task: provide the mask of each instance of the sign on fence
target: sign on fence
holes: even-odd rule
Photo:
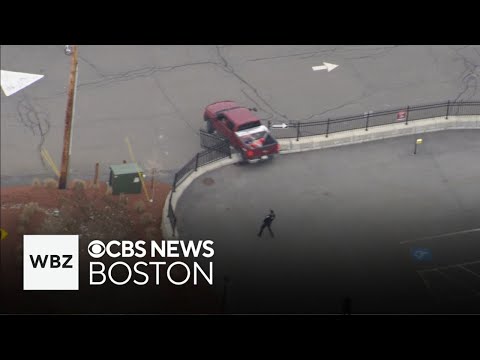
[[[405,121],[407,117],[407,112],[406,110],[402,110],[397,113],[397,121]]]

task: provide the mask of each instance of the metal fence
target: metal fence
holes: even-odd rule
[[[168,209],[168,217],[170,221],[171,227],[172,225],[173,235],[175,232],[177,220],[172,204],[172,201],[173,191],[170,195]]]
[[[230,144],[224,142],[222,145],[215,148],[207,149],[203,151],[198,153],[185,165],[176,173],[174,179],[172,192],[175,192],[177,186],[181,184],[191,173],[197,171],[199,167],[204,166],[208,164],[227,157],[231,157],[231,151]]]
[[[202,148],[207,149],[215,149],[222,148],[224,145],[229,143],[228,139],[225,138],[216,134],[211,134],[201,129],[199,132],[200,138],[200,144]]]
[[[464,102],[447,102],[436,104],[414,106],[379,112],[373,112],[360,115],[323,120],[308,122],[298,122],[292,121],[285,129],[271,128],[272,133],[277,139],[294,138],[298,141],[300,137],[324,135],[328,138],[328,134],[358,129],[368,129],[372,127],[401,123],[407,124],[413,121],[437,117],[442,117],[466,115],[480,115],[480,102],[476,101]],[[172,206],[172,197],[177,187],[192,173],[196,171],[201,167],[224,158],[232,156],[230,144],[228,140],[200,130],[201,146],[207,149],[198,153],[175,174],[168,209],[168,214],[174,235],[177,223],[177,219]]]
[[[196,154],[192,159],[175,174],[171,194],[169,199],[168,216],[174,234],[176,229],[177,219],[172,206],[172,196],[178,186],[187,179],[190,174],[197,171],[201,167],[227,157],[231,158],[232,156],[231,148],[229,142],[222,138],[222,141],[214,146]]]
[[[409,106],[392,110],[377,112],[371,112],[360,115],[305,122],[290,121],[286,128],[271,128],[273,134],[277,139],[294,138],[298,141],[302,137],[325,135],[327,138],[329,134],[346,131],[360,129],[364,129],[368,132],[368,128],[398,123],[408,123],[413,121],[437,117],[444,117],[448,120],[448,116],[473,115],[480,115],[480,102],[476,101],[462,102],[452,102],[448,101],[443,103],[413,106]]]

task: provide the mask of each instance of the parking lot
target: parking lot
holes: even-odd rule
[[[480,155],[480,130],[456,130],[424,134],[422,145],[413,156],[414,137],[409,136],[323,150],[279,156],[274,161],[251,165],[230,165],[197,178],[180,199],[176,210],[180,238],[215,240],[215,260],[217,292],[224,292],[224,277],[231,279],[227,285],[227,311],[237,313],[340,313],[343,298],[351,296],[353,311],[359,313],[479,313],[480,215],[480,167],[475,165]],[[277,217],[273,224],[274,239],[265,231],[261,238],[257,237],[259,226],[269,209],[274,209]],[[420,258],[413,254],[419,249],[429,252],[430,257]]]
[[[226,312],[339,313],[345,296],[352,297],[354,313],[393,313],[480,312],[478,299],[480,204],[479,130],[427,133],[417,155],[412,155],[414,138],[406,137],[277,157],[274,161],[244,166],[229,166],[198,178],[185,192],[176,210],[181,237],[195,239],[212,238],[216,245],[215,270],[217,295],[225,300]],[[231,45],[193,46],[79,46],[79,67],[69,179],[92,179],[96,162],[100,163],[100,181],[108,180],[109,165],[132,159],[125,139],[129,137],[135,156],[147,175],[154,170],[159,181],[171,184],[175,173],[201,149],[198,130],[204,127],[203,112],[206,105],[229,98],[244,106],[257,108],[259,117],[274,124],[309,121],[388,110],[413,105],[451,101],[477,100],[480,71],[480,46],[312,45],[258,46]],[[2,70],[45,75],[41,80],[10,96],[0,95],[1,135],[0,186],[29,185],[34,178],[56,177],[40,153],[44,147],[59,168],[62,151],[70,58],[64,54],[63,45],[41,46],[0,45]],[[275,209],[274,239],[266,232],[261,239],[255,235],[268,209]],[[325,63],[337,66],[329,72]]]
[[[129,136],[135,156],[148,173],[155,168],[160,180],[171,182],[173,173],[184,165],[199,149],[198,130],[203,127],[203,110],[207,104],[228,98],[243,105],[257,107],[261,118],[280,123],[287,120],[311,120],[383,110],[404,106],[452,100],[469,100],[476,96],[480,65],[480,46],[302,45],[248,46],[244,45],[180,46],[165,45],[151,46],[115,46],[79,45],[78,84],[75,111],[70,169],[72,178],[89,178],[93,176],[95,163],[99,161],[102,178],[107,179],[109,165],[131,159],[124,138]],[[40,156],[40,146],[45,147],[59,168],[62,149],[70,58],[63,53],[63,45],[41,46],[1,45],[2,70],[45,75],[41,80],[10,96],[1,95],[1,180],[3,186],[21,183],[31,184],[32,177],[53,177],[54,173]],[[313,71],[313,67],[321,66],[324,62],[337,65],[334,69]]]

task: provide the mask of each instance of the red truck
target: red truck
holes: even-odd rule
[[[204,116],[207,132],[211,134],[215,132],[219,135],[228,139],[231,145],[237,149],[241,154],[244,160],[251,162],[255,162],[262,159],[272,159],[273,155],[279,153],[279,145],[276,139],[272,135],[267,127],[261,124],[260,120],[252,112],[257,110],[239,106],[236,102],[227,100],[214,103],[207,106],[205,110]]]

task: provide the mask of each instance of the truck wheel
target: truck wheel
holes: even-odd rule
[[[242,151],[241,156],[241,158],[238,163],[239,165],[243,165],[248,164],[248,161],[244,153]]]
[[[211,120],[207,120],[206,123],[206,127],[207,131],[209,134],[213,134],[215,132],[215,128],[213,126],[211,122]]]

